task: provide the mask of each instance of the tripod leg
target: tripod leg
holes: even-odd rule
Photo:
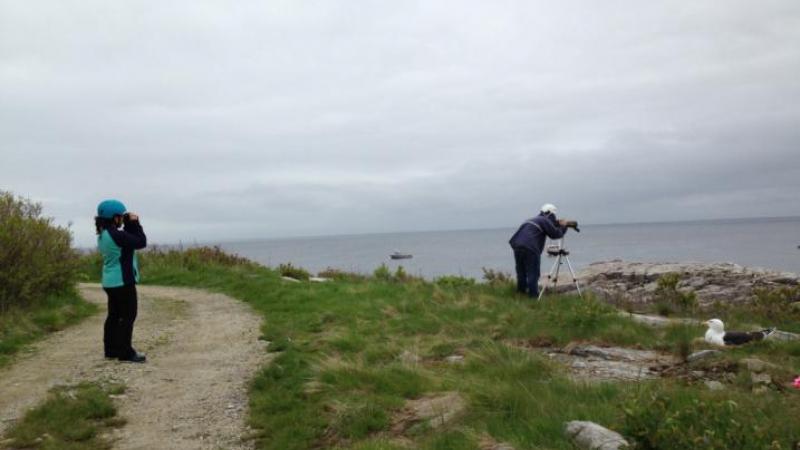
[[[568,256],[567,255],[566,259],[568,267],[572,277],[573,282],[575,286],[580,297],[582,298],[582,293],[574,271],[572,267]]]
[[[560,271],[560,268],[563,263],[562,258],[563,255],[559,255],[556,262],[555,267],[555,274],[552,285],[554,289],[556,288]]]
[[[551,281],[555,276],[557,279],[557,268],[559,263],[558,259],[553,265],[548,273],[546,282],[542,284],[542,288],[539,294],[538,299],[539,300],[541,300],[547,287],[547,282],[548,282],[552,282]]]

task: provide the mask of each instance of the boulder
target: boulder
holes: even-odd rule
[[[745,358],[740,360],[740,363],[744,365],[749,371],[753,372],[760,373],[768,369],[775,369],[779,367],[774,364],[769,363],[756,358]]]
[[[619,434],[593,422],[585,421],[571,421],[566,424],[565,430],[566,434],[573,442],[577,447],[586,450],[617,450],[629,447],[629,443]]]
[[[718,381],[714,380],[706,380],[704,383],[709,390],[715,391],[724,390],[725,388],[724,384]]]
[[[693,353],[688,356],[687,359],[688,362],[692,362],[713,357],[720,355],[722,352],[718,350],[713,350],[707,349],[709,350],[701,350]]]
[[[772,381],[771,376],[766,373],[759,373],[751,372],[751,381],[754,386],[761,385],[769,385]]]

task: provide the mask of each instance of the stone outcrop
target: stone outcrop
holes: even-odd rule
[[[628,442],[618,433],[601,426],[593,422],[585,421],[569,421],[565,427],[565,433],[570,438],[578,448],[586,450],[620,450],[629,446]]]
[[[437,428],[447,424],[465,411],[466,407],[466,400],[457,392],[443,392],[422,397],[418,399],[408,400],[402,409],[393,418],[392,432],[398,436],[415,427]]]
[[[730,263],[646,263],[615,261],[593,263],[579,273],[579,281],[584,289],[590,290],[602,298],[614,301],[624,301],[634,303],[649,303],[654,300],[658,279],[665,274],[676,274],[681,278],[677,288],[681,291],[694,291],[700,306],[706,306],[718,301],[737,304],[750,303],[757,288],[767,288],[794,287],[800,286],[800,276],[792,273],[745,267]]]
[[[617,347],[603,347],[577,344],[567,346],[562,349],[542,349],[550,358],[567,366],[573,379],[578,381],[589,382],[628,381],[638,381],[660,377],[663,370],[677,364],[678,360],[672,355],[649,350],[630,349]]]

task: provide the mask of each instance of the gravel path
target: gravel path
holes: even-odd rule
[[[56,333],[36,345],[11,366],[0,371],[0,435],[29,408],[40,402],[52,386],[90,380],[123,382],[127,387],[126,393],[114,398],[126,425],[109,436],[117,449],[242,449],[252,447],[245,421],[247,414],[247,384],[258,368],[267,363],[266,344],[258,339],[261,319],[241,302],[226,296],[193,289],[149,286],[139,286],[139,313],[134,332],[134,346],[149,357],[146,364],[123,363],[104,359],[102,351],[102,324],[105,317],[104,311],[88,319],[81,324]],[[106,296],[98,285],[80,285],[82,296],[105,309]]]

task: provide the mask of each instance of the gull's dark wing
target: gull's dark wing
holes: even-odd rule
[[[730,331],[724,333],[723,340],[726,345],[740,345],[756,340],[760,340],[764,338],[764,334],[761,332],[748,332]]]

